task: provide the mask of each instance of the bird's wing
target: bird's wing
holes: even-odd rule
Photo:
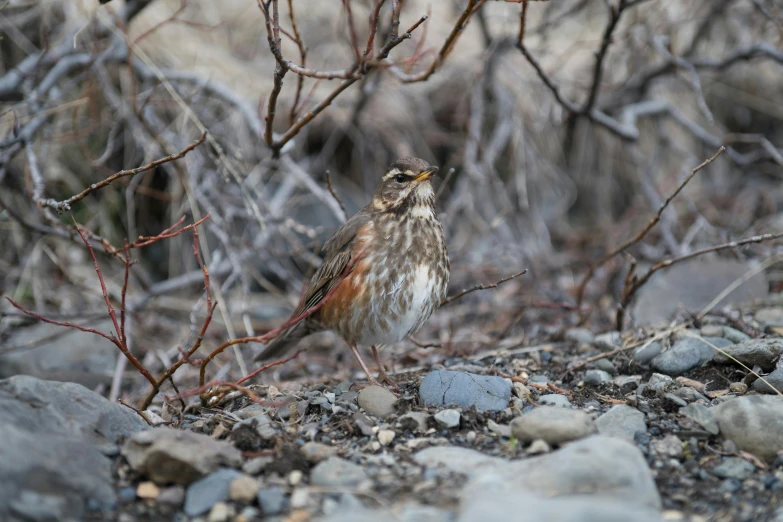
[[[368,209],[364,209],[351,218],[324,244],[322,251],[324,255],[323,262],[311,279],[307,288],[300,301],[299,305],[292,316],[297,317],[311,308],[319,304],[326,296],[343,278],[345,270],[352,262],[355,253],[353,248],[357,234],[370,221],[371,215]]]

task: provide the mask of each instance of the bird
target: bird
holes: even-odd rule
[[[431,179],[438,171],[437,167],[419,158],[405,157],[392,163],[383,175],[369,204],[345,222],[323,245],[321,264],[305,287],[297,307],[288,321],[294,323],[266,345],[256,357],[256,361],[271,360],[282,356],[305,336],[329,329],[344,339],[372,385],[380,385],[379,380],[393,387],[397,384],[386,373],[379,354],[381,348],[398,342],[412,335],[421,328],[446,297],[450,270],[450,264],[443,227],[435,209],[435,195]],[[373,376],[358,349],[359,345],[370,346],[378,368],[378,380]]]

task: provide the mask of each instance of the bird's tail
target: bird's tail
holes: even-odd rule
[[[319,324],[308,317],[283,331],[281,334],[264,346],[261,352],[254,357],[254,361],[262,361],[279,359],[296,346],[301,339],[322,329]]]

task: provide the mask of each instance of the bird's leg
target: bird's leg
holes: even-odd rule
[[[378,377],[379,381],[387,384],[395,388],[397,387],[396,383],[386,372],[380,358],[379,352],[376,346],[372,346],[373,355],[378,366]]]
[[[369,369],[363,360],[360,353],[359,353],[358,349],[355,345],[351,345],[350,347],[353,354],[366,374],[368,378],[370,384],[379,386],[379,383],[371,373]]]

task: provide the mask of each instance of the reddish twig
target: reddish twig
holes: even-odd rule
[[[526,273],[527,269],[524,270],[506,277],[494,283],[488,284],[478,284],[471,288],[465,289],[458,293],[443,300],[440,304],[440,306],[444,306],[470,293],[481,290],[492,289],[497,287],[502,284]]]
[[[167,379],[171,380],[173,386],[173,374],[185,363],[191,364],[196,361],[191,361],[190,357],[199,349],[202,343],[212,319],[217,304],[212,302],[210,287],[210,277],[209,272],[201,257],[199,250],[199,239],[198,230],[194,227],[193,229],[194,243],[193,247],[194,255],[203,273],[206,300],[207,312],[199,334],[191,347],[186,351],[181,352],[181,357],[176,361],[160,376],[152,390],[148,394],[142,404],[141,409],[146,409],[157,394],[157,390]],[[203,360],[199,360],[199,366],[203,364]]]
[[[292,355],[284,359],[272,362],[262,366],[236,382],[238,385],[253,378],[255,376],[272,367],[284,364],[296,358],[304,350],[300,349]]]

